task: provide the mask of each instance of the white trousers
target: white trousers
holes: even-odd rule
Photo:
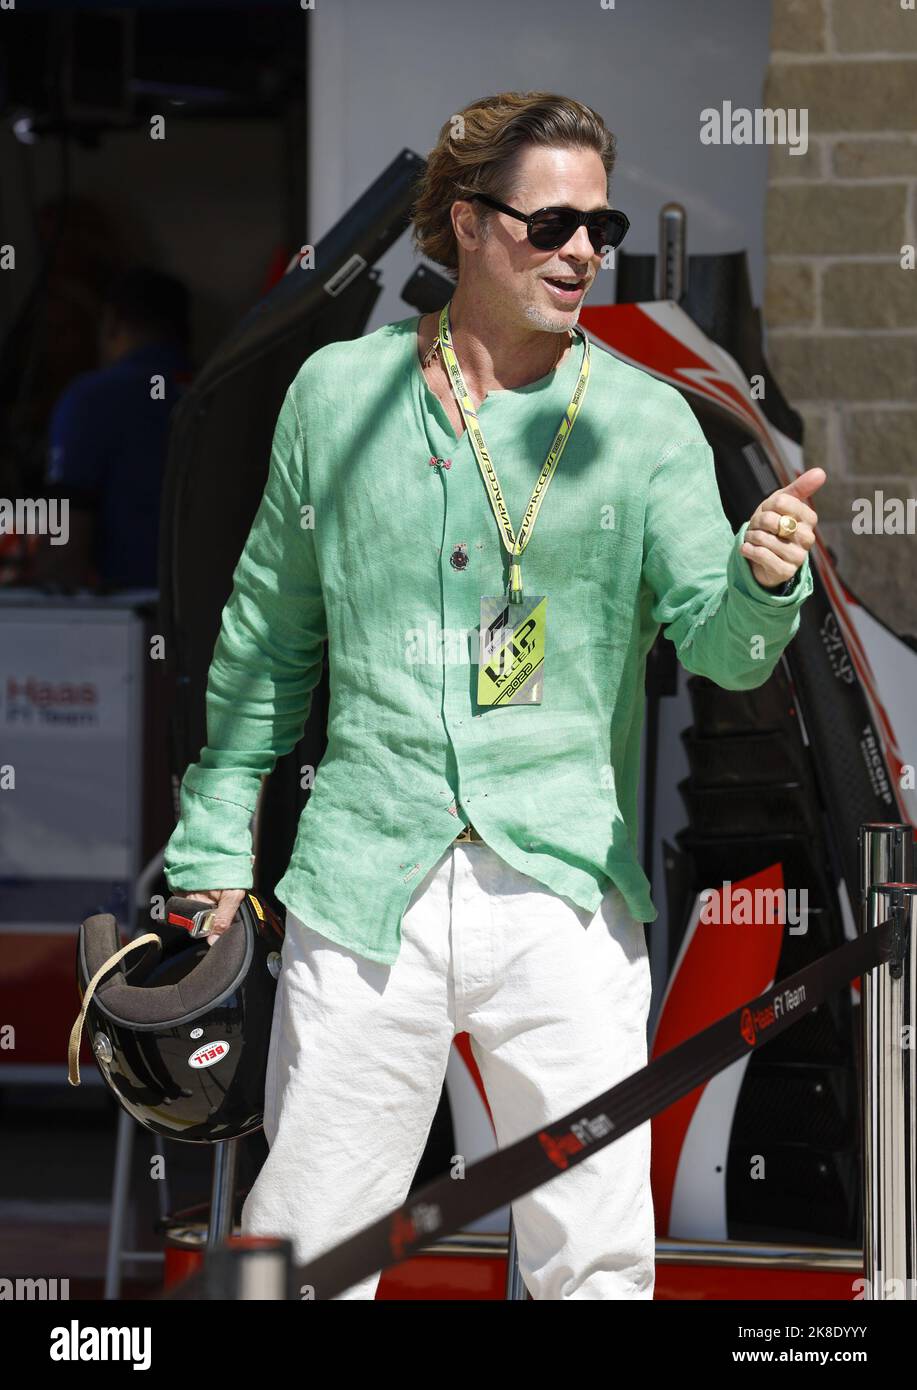
[[[594,915],[510,866],[488,846],[474,842],[453,844],[417,887],[403,916],[400,954],[393,966],[373,963],[329,941],[288,912],[267,1072],[264,1129],[270,1152],[242,1209],[242,1232],[291,1238],[297,1265],[305,1263],[404,1202],[430,1133],[455,1033],[468,1031],[501,1148],[555,1120],[645,1065],[651,981],[644,925],[631,916],[618,889],[611,886]],[[656,1234],[649,1177],[651,1124],[647,1122],[512,1204],[521,1274],[534,1299],[652,1299]],[[380,1270],[337,1296],[343,1299],[373,1299],[380,1275]]]

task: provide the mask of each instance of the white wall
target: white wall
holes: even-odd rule
[[[572,95],[599,111],[617,138],[618,158],[611,184],[611,199],[632,219],[625,246],[630,252],[656,252],[658,208],[667,200],[682,202],[688,213],[688,252],[748,251],[754,301],[760,303],[763,286],[763,219],[767,162],[767,146],[704,146],[699,142],[700,111],[707,106],[760,107],[769,46],[771,0],[615,0],[614,9],[603,9],[599,0],[510,0],[502,5],[492,0],[394,0],[372,5],[363,0],[318,0],[308,19],[312,27],[309,133],[310,166],[310,243],[315,243],[405,145],[425,157],[434,143],[441,124],[470,100],[502,90],[546,90]],[[380,263],[386,287],[367,329],[409,315],[399,292],[415,264],[407,232]],[[612,272],[591,292],[590,303],[614,301]]]

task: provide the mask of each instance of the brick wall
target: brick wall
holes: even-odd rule
[[[770,145],[766,224],[766,282],[764,311],[769,359],[785,394],[804,419],[806,464],[824,466],[829,480],[814,498],[823,540],[836,551],[843,576],[873,610],[897,631],[917,633],[917,535],[853,534],[854,498],[917,496],[917,269],[902,268],[902,250],[917,243],[917,8],[902,9],[902,0],[772,0],[771,57],[763,99],[767,108],[808,108],[808,153],[791,156],[786,146]]]

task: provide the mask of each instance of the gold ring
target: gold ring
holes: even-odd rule
[[[787,539],[793,535],[797,529],[797,522],[795,517],[788,515],[781,515],[778,527],[778,535],[780,538]]]

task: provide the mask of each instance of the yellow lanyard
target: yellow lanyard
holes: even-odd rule
[[[514,532],[492,461],[489,453],[453,347],[449,322],[449,302],[441,310],[439,325],[439,341],[452,388],[473,448],[505,546],[510,555],[509,600],[513,603],[521,603],[523,595],[519,558],[531,536],[536,518],[584,398],[590,370],[590,344],[585,332],[577,326],[573,330],[583,341],[583,359],[573,395],[556,434],[525,512],[517,538]]]

